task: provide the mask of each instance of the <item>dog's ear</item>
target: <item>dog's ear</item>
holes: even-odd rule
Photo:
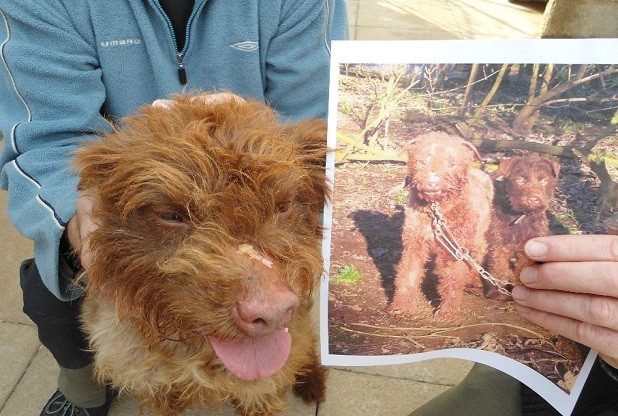
[[[304,167],[308,169],[311,178],[313,189],[325,199],[329,197],[325,171],[326,155],[328,151],[327,146],[327,125],[325,121],[316,119],[310,119],[283,126],[284,135],[295,142],[299,152],[300,162]]]
[[[556,160],[552,159],[546,159],[548,163],[550,166],[552,173],[555,178],[557,178],[559,174],[561,166],[560,165]]]
[[[111,144],[109,138],[108,140],[86,143],[75,154],[74,159],[74,163],[80,175],[80,181],[78,185],[79,190],[97,189],[105,179],[109,177],[109,174],[120,162],[122,144],[115,141]]]
[[[483,159],[478,150],[473,144],[467,141],[462,139],[461,142],[462,145],[470,149],[474,154],[478,161],[482,161]]]
[[[410,150],[414,143],[418,141],[420,139],[418,138],[413,138],[406,142],[405,144],[398,153],[398,155],[401,155],[405,153],[407,154]]]
[[[507,176],[509,175],[517,161],[517,158],[507,158],[509,159],[504,159],[500,160],[499,166],[498,170],[503,174]]]
[[[326,140],[327,134],[327,125],[325,121],[316,119],[309,119],[283,126],[284,135],[295,142],[299,150],[300,154],[307,163],[323,167],[325,166],[325,159],[327,152]]]

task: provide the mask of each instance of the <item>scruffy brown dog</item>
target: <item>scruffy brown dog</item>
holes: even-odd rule
[[[549,202],[553,195],[560,168],[559,163],[553,159],[535,154],[500,160],[499,170],[493,174],[496,179],[503,178],[495,181],[495,203],[488,235],[489,251],[487,261],[487,271],[499,279],[513,283],[518,281],[517,277],[522,268],[531,263],[523,254],[523,245],[531,238],[550,234],[547,212]],[[500,297],[495,287],[486,286],[486,297]]]
[[[291,389],[307,402],[323,401],[326,374],[316,355],[316,336],[309,318],[313,290],[323,272],[320,246],[322,231],[318,219],[328,192],[324,170],[326,128],[323,121],[307,121],[281,126],[275,113],[265,105],[228,94],[196,97],[180,96],[140,110],[137,115],[127,118],[121,127],[78,153],[77,162],[81,177],[80,188],[94,193],[96,202],[93,214],[98,227],[89,237],[94,257],[86,271],[88,281],[83,307],[83,324],[94,352],[97,375],[120,390],[136,396],[144,406],[166,416],[175,415],[194,405],[215,406],[228,399],[240,415],[274,415],[284,410],[286,393]]]
[[[408,157],[409,197],[405,210],[405,220],[403,228],[403,251],[395,282],[395,294],[389,309],[411,314],[427,308],[424,294],[421,287],[428,267],[438,279],[437,290],[440,297],[440,304],[436,316],[441,319],[451,318],[457,315],[466,285],[473,282],[480,286],[478,274],[469,262],[457,259],[437,238],[434,223],[436,216],[431,204],[437,207],[453,240],[461,248],[467,251],[472,259],[480,266],[487,247],[485,237],[488,226],[493,189],[489,176],[480,170],[472,167],[472,163],[481,157],[475,147],[467,141],[444,133],[432,132],[415,138],[406,145]]]

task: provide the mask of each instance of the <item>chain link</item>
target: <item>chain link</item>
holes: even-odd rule
[[[511,296],[510,292],[507,288],[513,286],[510,282],[498,279],[492,275],[474,260],[470,255],[468,250],[460,246],[449,231],[445,220],[437,202],[432,202],[430,206],[432,213],[432,227],[436,240],[457,260],[466,262],[484,279],[488,281],[497,288],[500,293]]]

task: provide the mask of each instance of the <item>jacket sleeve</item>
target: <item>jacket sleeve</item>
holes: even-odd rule
[[[87,40],[87,34],[78,32],[72,19],[76,15],[62,8],[61,1],[4,0],[0,6],[0,128],[4,139],[1,160],[0,187],[8,191],[8,211],[10,220],[21,233],[34,241],[35,259],[42,278],[48,289],[60,299],[68,300],[78,295],[61,286],[58,278],[59,256],[59,242],[66,225],[75,212],[78,176],[72,167],[72,154],[81,143],[94,137],[94,132],[108,129],[109,125],[100,114],[105,95],[94,47]]]
[[[265,94],[268,102],[286,117],[296,120],[311,117],[325,118],[327,114],[329,79],[330,45],[331,40],[345,40],[348,36],[347,12],[344,0],[316,0],[308,1],[288,0],[282,2],[279,26],[277,32],[270,42],[266,59],[266,81]]]

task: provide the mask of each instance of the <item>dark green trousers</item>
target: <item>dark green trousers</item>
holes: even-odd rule
[[[412,413],[411,416],[448,416],[452,415],[467,416],[497,415],[504,416],[522,416],[521,399],[521,384],[515,379],[490,367],[475,363],[471,370],[461,383],[441,394]]]
[[[558,412],[533,391],[510,376],[491,367],[475,363],[468,375],[457,385],[441,394],[413,412],[410,416],[549,416],[559,415]],[[572,414],[576,416],[618,416],[618,382],[610,377],[601,367],[598,359],[593,367],[578,401]]]

